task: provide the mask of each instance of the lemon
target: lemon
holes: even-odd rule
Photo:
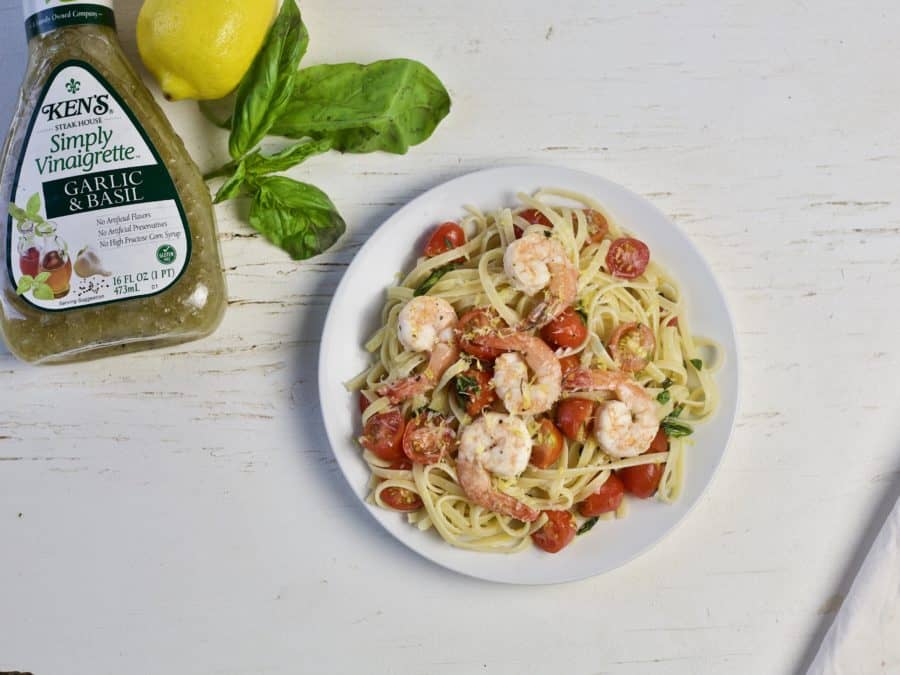
[[[144,64],[159,82],[165,96],[170,100],[189,99],[205,100],[222,98],[235,89],[259,50],[275,15],[278,0],[146,0],[141,9],[137,24],[137,45]]]

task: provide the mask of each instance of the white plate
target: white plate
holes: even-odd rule
[[[723,457],[735,418],[738,394],[738,361],[733,323],[721,289],[705,261],[683,231],[644,199],[605,179],[579,171],[545,166],[513,166],[474,172],[438,186],[408,203],[379,227],[357,254],[336,291],[325,322],[319,364],[319,391],[325,426],[334,454],[349,484],[360,500],[366,500],[369,470],[354,439],[360,433],[357,395],[348,393],[342,384],[363,370],[371,362],[362,345],[377,328],[386,288],[394,283],[397,272],[410,270],[429,230],[438,223],[463,216],[463,205],[473,205],[486,212],[516,204],[516,192],[530,193],[541,187],[559,187],[584,193],[600,200],[623,227],[647,243],[654,257],[679,280],[688,303],[687,310],[693,332],[716,339],[724,348],[726,362],[717,376],[722,405],[712,420],[697,427],[686,460],[686,481],[681,499],[671,506],[654,500],[630,500],[626,519],[599,522],[593,530],[556,555],[548,555],[534,547],[515,555],[470,552],[449,546],[433,531],[421,532],[406,522],[404,515],[365,504],[375,519],[402,543],[433,562],[466,575],[493,581],[524,584],[558,583],[591,576],[616,568],[650,548],[677,525],[701,496]]]

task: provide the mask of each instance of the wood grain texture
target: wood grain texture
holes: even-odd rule
[[[430,64],[452,90],[454,110],[432,140],[404,156],[320,156],[293,173],[326,189],[346,217],[350,232],[335,250],[308,263],[292,263],[243,224],[245,204],[226,204],[217,211],[231,301],[224,324],[212,338],[178,348],[71,366],[35,370],[0,354],[0,670],[79,673],[203,672],[220,674],[322,672],[415,673],[787,673],[801,668],[836,608],[876,516],[900,484],[900,419],[896,414],[900,278],[900,115],[898,9],[890,2],[612,2],[308,0],[302,5],[312,38],[307,63],[411,56]],[[318,340],[331,295],[358,247],[394,209],[437,183],[480,167],[540,161],[589,170],[644,194],[684,227],[710,262],[734,308],[743,358],[742,410],[729,453],[711,489],[683,525],[651,552],[619,571],[582,582],[550,588],[509,588],[465,579],[420,560],[379,530],[343,482],[324,437],[316,390]],[[24,64],[24,34],[17,0],[0,0],[0,124],[8,120]],[[202,169],[225,160],[225,136],[207,125],[190,102],[164,105]],[[136,64],[133,29],[139,2],[119,0],[116,9],[124,44]]]

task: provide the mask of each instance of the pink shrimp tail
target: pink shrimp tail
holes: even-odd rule
[[[552,279],[544,300],[533,308],[524,322],[524,329],[541,328],[552,321],[574,303],[577,297],[577,286],[578,274],[573,265],[566,263],[549,263],[548,268]]]
[[[387,396],[391,403],[395,405],[425,392],[434,387],[433,381],[424,374],[418,374],[379,386],[375,391],[381,396]]]
[[[490,511],[515,518],[524,522],[533,522],[540,517],[541,512],[508,495],[498,492],[491,487],[490,475],[484,468],[460,456],[457,462],[457,474],[460,485],[468,498],[476,504]]]
[[[567,373],[563,378],[562,387],[564,391],[584,391],[611,390],[623,383],[624,379],[621,373],[613,371],[609,371],[596,369],[578,368]]]

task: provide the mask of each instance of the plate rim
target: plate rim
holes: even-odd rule
[[[708,261],[682,226],[672,219],[647,198],[612,180],[588,171],[555,165],[538,163],[517,163],[470,171],[433,185],[408,201],[389,215],[375,228],[352,258],[333,293],[323,325],[317,362],[318,375],[317,379],[320,413],[331,452],[351,492],[372,518],[383,530],[409,550],[436,565],[467,577],[479,580],[512,585],[534,586],[570,583],[609,573],[623,567],[644,555],[666,539],[681,526],[709,491],[717,477],[731,446],[741,404],[742,360],[734,314],[727,295]],[[331,380],[326,380],[326,356],[329,352],[325,345],[325,336],[329,334],[335,321],[337,301],[350,281],[354,265],[368,249],[377,246],[376,236],[393,221],[401,219],[405,213],[414,211],[419,204],[428,201],[436,192],[449,189],[455,183],[490,174],[542,172],[567,173],[585,180],[600,181],[635,198],[654,211],[687,242],[694,251],[722,304],[734,353],[734,364],[726,363],[725,367],[734,369],[734,402],[723,446],[717,456],[708,479],[700,489],[696,497],[662,534],[639,547],[615,565],[598,571],[558,575],[552,578],[525,581],[477,573],[436,557],[416,545],[414,538],[397,536],[378,516],[374,507],[361,498],[344,465],[345,458],[336,450],[336,439],[327,415],[324,391]],[[409,525],[409,534],[422,536],[426,534]],[[471,555],[480,556],[487,553],[470,551]],[[448,550],[457,550],[446,543]],[[549,188],[552,181],[544,183]]]

